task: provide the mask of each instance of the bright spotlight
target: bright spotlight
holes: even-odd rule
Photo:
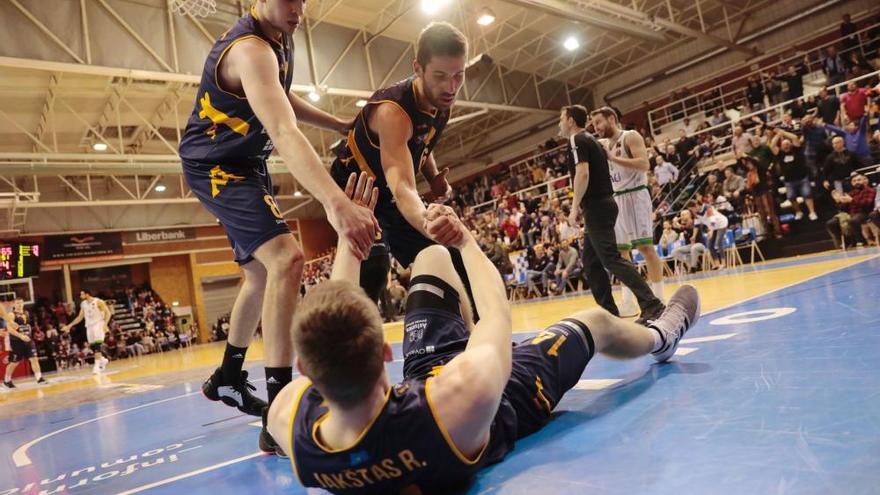
[[[367,100],[360,99],[362,100],[358,100],[355,104],[357,107],[362,108],[366,106],[367,102]]]
[[[93,150],[98,151],[105,151],[108,149],[108,145],[102,142],[98,142],[93,144]]]
[[[166,187],[165,185],[160,184],[155,187],[155,191],[158,192],[165,192],[167,188]]]
[[[477,20],[477,23],[482,26],[487,26],[491,24],[495,21],[495,16],[492,11],[487,8],[482,10]]]
[[[563,46],[569,51],[573,51],[579,48],[580,44],[578,40],[574,37],[570,36],[564,41]]]
[[[434,14],[442,8],[450,3],[450,0],[421,0],[421,6],[422,10],[427,14]]]

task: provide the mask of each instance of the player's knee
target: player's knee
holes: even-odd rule
[[[450,253],[446,248],[440,245],[433,245],[425,248],[419,252],[412,265],[412,276],[428,273],[443,278],[445,273],[455,273]]]
[[[591,309],[580,311],[571,317],[583,323],[592,331],[598,331],[609,326],[610,319],[615,317],[606,310],[602,308],[591,308]]]
[[[274,254],[271,271],[279,274],[294,275],[301,274],[303,270],[305,261],[303,252],[299,247],[294,244],[288,249],[281,250]]]

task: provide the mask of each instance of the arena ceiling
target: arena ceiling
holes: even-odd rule
[[[177,15],[165,0],[0,0],[4,28],[0,33],[0,234],[124,229],[214,222],[193,199],[180,179],[176,150],[180,134],[191,110],[204,58],[213,40],[244,13],[248,0],[218,0],[217,12],[205,18]],[[595,103],[591,89],[599,82],[631,69],[639,62],[660,57],[674,46],[695,42],[743,53],[744,59],[753,55],[752,49],[736,43],[748,18],[771,0],[429,0],[438,11],[430,16],[423,11],[424,0],[309,0],[306,24],[296,35],[294,91],[320,95],[318,105],[344,118],[356,115],[356,103],[377,88],[408,76],[417,32],[432,19],[447,20],[460,27],[471,40],[473,58],[463,93],[437,154],[442,165],[488,164],[551,136],[558,109],[569,102]],[[282,209],[289,215],[319,215],[321,209],[285,174],[278,174]],[[306,134],[324,158],[339,136],[308,127]],[[579,41],[580,47],[569,52],[562,45],[569,36]],[[494,16],[494,22],[484,27],[476,22],[483,13]],[[283,164],[273,163],[274,170],[283,171]]]

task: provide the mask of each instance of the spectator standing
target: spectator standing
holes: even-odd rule
[[[837,53],[836,48],[832,45],[827,48],[826,56],[823,62],[823,71],[826,76],[826,85],[835,85],[845,81],[848,70],[848,66],[841,55]]]
[[[809,217],[812,222],[818,219],[815,208],[809,174],[810,173],[801,145],[801,139],[795,135],[778,128],[769,146],[774,156],[777,169],[780,175],[784,177],[787,197],[795,211],[796,220],[802,219],[803,215],[797,201],[798,196],[803,197],[809,211]]]
[[[736,174],[733,166],[729,166],[724,169],[725,179],[722,185],[722,194],[735,204],[740,205],[741,203],[741,198],[745,189],[745,179],[741,176]]]
[[[871,160],[871,155],[868,140],[868,125],[869,115],[864,115],[857,121],[850,120],[846,125],[845,129],[829,124],[824,124],[827,130],[844,138],[846,148],[858,156],[864,165],[869,165]]]
[[[850,180],[850,176],[856,169],[860,167],[860,161],[857,155],[846,149],[844,139],[839,136],[835,136],[832,141],[833,152],[826,157],[822,171],[823,185],[826,190],[831,190],[832,188],[839,193],[844,193],[844,184]]]
[[[664,159],[661,155],[655,156],[655,165],[654,174],[658,183],[662,188],[668,184],[673,184],[678,180],[679,172],[677,167]]]

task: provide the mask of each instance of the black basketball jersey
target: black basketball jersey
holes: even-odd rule
[[[22,313],[17,311],[13,311],[14,319],[15,322],[18,326],[17,331],[21,334],[31,338],[31,325],[27,323]]]
[[[393,196],[387,184],[381,162],[379,137],[367,127],[370,117],[379,105],[385,103],[394,104],[407,114],[412,126],[412,135],[407,144],[414,167],[414,173],[418,173],[419,169],[436,145],[449,119],[449,111],[436,109],[432,113],[419,108],[416,97],[414,83],[417,78],[413,76],[389,87],[375,91],[358,115],[344,145],[339,148],[336,159],[331,168],[332,174],[338,183],[344,184],[350,173],[364,171],[369,173],[375,180],[375,185],[380,190],[379,205],[389,204],[392,200]]]
[[[284,35],[281,40],[271,38],[263,33],[257,21],[255,9],[251,5],[250,12],[239,20],[215,42],[206,60],[194,107],[181,142],[179,152],[181,158],[203,163],[244,164],[255,161],[263,161],[270,155],[274,147],[265,129],[254,113],[245,95],[236,94],[222,88],[218,78],[219,65],[226,52],[237,42],[248,39],[256,39],[266,43],[274,52],[278,61],[279,79],[285,90],[289,91],[292,81],[292,40]]]
[[[296,400],[291,424],[292,450],[290,458],[295,472],[303,486],[322,488],[333,493],[355,494],[416,495],[456,493],[470,484],[482,463],[482,458],[471,463],[448,443],[445,432],[435,419],[426,391],[431,384],[423,380],[407,380],[390,387],[384,406],[354,444],[348,448],[335,450],[323,446],[319,440],[318,429],[329,413],[319,392],[310,384]]]

